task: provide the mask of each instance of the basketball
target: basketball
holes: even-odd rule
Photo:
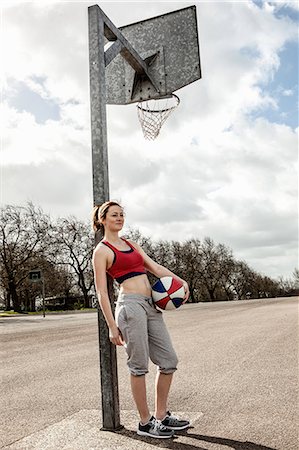
[[[184,299],[185,293],[184,289],[183,284],[176,279],[170,276],[166,276],[156,281],[152,287],[152,297],[154,301],[156,306],[160,309],[165,310],[174,310],[178,308],[182,305]]]

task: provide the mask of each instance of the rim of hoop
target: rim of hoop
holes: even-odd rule
[[[143,100],[143,101],[138,103],[137,106],[137,108],[145,112],[156,113],[160,113],[168,111],[173,109],[177,107],[180,103],[180,99],[177,95],[172,93],[171,96],[167,96],[156,99],[152,98],[152,99]],[[177,100],[177,104],[163,109],[152,109],[143,107],[142,104],[152,100],[154,101],[166,99],[168,98],[173,98]]]

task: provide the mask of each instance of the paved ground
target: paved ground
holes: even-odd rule
[[[299,449],[297,437],[298,363],[298,298],[235,302],[218,302],[210,304],[185,305],[180,310],[164,314],[180,360],[179,369],[175,376],[170,401],[171,410],[190,416],[194,427],[172,440],[160,441],[137,437],[135,431],[137,418],[130,393],[123,349],[119,349],[119,375],[121,419],[126,428],[118,434],[101,431],[99,380],[99,367],[96,313],[60,315],[10,317],[1,319],[2,377],[5,395],[1,396],[1,447],[10,450],[82,450],[102,449],[146,450],[160,447],[187,450],[195,449],[276,450],[295,450]],[[149,400],[153,406],[153,384],[155,372],[153,366],[147,379]]]

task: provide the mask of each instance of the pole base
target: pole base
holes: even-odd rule
[[[100,430],[103,431],[107,431],[114,432],[119,431],[125,428],[124,427],[124,426],[120,424],[118,427],[114,428],[101,427]]]

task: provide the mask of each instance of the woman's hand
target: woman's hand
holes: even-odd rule
[[[190,293],[188,283],[185,281],[183,281],[183,285],[185,292],[184,300],[183,303],[186,303],[189,297]]]
[[[118,327],[116,326],[117,327],[109,328],[109,338],[111,343],[115,345],[120,345],[120,346],[124,344],[124,341],[121,333]]]

